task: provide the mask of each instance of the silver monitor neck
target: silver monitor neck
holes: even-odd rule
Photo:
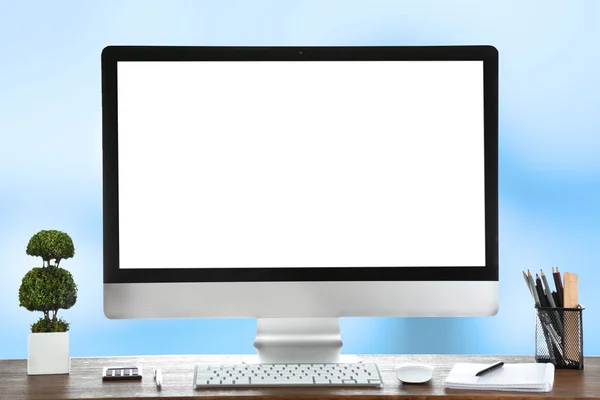
[[[338,318],[258,318],[257,329],[254,345],[261,363],[335,363],[340,361],[340,351],[343,345],[340,333],[340,327]]]

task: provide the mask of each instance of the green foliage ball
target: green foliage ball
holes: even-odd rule
[[[52,266],[50,267],[38,267],[34,268],[27,273],[22,280],[19,290],[19,301],[20,305],[30,311],[40,311],[44,312],[70,308],[76,303],[77,297],[77,287],[70,272],[60,267]]]
[[[26,254],[33,256],[40,256],[44,261],[48,262],[54,258],[58,264],[63,259],[67,259],[74,256],[74,248],[73,241],[67,233],[55,230],[42,230],[32,236],[27,246]]]
[[[51,319],[40,318],[37,322],[31,325],[31,329],[32,333],[37,333],[60,332],[67,332],[70,325],[61,318],[55,321],[49,320]]]

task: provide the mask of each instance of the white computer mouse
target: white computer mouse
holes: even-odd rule
[[[430,365],[425,364],[413,363],[405,363],[396,365],[396,375],[398,380],[404,383],[425,383],[432,379],[434,367]]]

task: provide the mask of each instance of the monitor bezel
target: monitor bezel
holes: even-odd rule
[[[414,46],[308,47],[288,46],[284,47],[192,46],[109,46],[103,49],[101,59],[102,97],[103,195],[103,261],[104,283],[212,282],[278,282],[353,281],[498,281],[498,77],[498,52],[495,47],[487,45],[468,46]],[[120,269],[119,264],[118,141],[117,96],[117,64],[121,61],[147,62],[158,61],[482,61],[484,84],[484,139],[486,266],[468,267],[375,267],[282,268],[190,269],[186,268],[164,269]]]

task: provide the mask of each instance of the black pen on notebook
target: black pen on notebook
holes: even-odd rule
[[[477,372],[475,376],[479,377],[484,375],[501,367],[504,365],[504,362],[500,361],[496,363]]]

